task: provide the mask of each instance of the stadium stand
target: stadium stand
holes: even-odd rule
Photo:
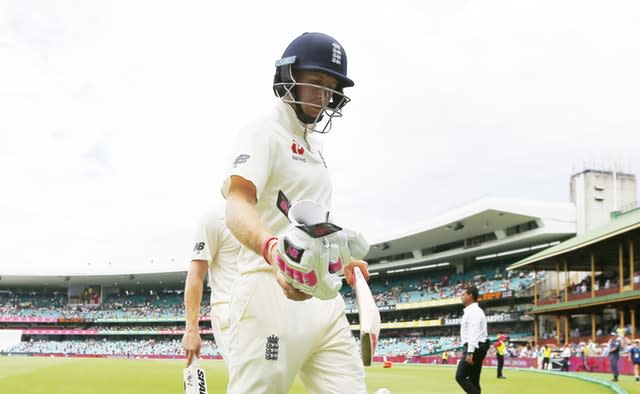
[[[370,286],[378,307],[389,306],[405,303],[421,302],[459,297],[466,287],[473,285],[477,287],[481,293],[491,293],[511,290],[522,291],[531,287],[535,280],[543,279],[544,273],[535,274],[504,270],[504,266],[481,271],[477,270],[468,274],[456,274],[452,272],[446,272],[438,276],[428,276],[424,275],[380,280],[374,277],[371,281]],[[355,298],[350,288],[346,286],[341,290],[348,308],[355,308]]]
[[[532,299],[531,284],[541,279],[541,274],[527,274],[505,271],[506,266],[544,246],[571,236],[575,231],[571,222],[572,208],[564,204],[534,204],[502,200],[483,200],[434,220],[420,231],[372,245],[368,259],[372,273],[370,285],[382,315],[383,325],[378,352],[380,356],[400,354],[426,355],[459,346],[459,317],[462,311],[459,295],[466,286],[473,284],[479,288],[490,321],[489,330],[493,336],[500,330],[513,336],[531,337],[532,323],[525,312]],[[23,330],[23,350],[60,350],[76,345],[93,354],[99,354],[106,345],[125,353],[126,348],[117,348],[118,341],[131,342],[133,350],[153,339],[157,343],[169,344],[179,340],[183,320],[182,291],[185,272],[168,273],[126,274],[48,278],[15,278],[11,286],[3,286],[0,327]],[[356,334],[359,327],[356,303],[350,287],[345,285],[342,291],[347,307],[347,316]],[[201,331],[207,341],[212,339],[207,318],[209,294],[204,294],[201,309]],[[2,284],[11,284],[12,279],[3,277]]]
[[[182,356],[184,353],[180,339],[164,340],[151,339],[141,340],[111,340],[103,337],[103,339],[71,340],[54,341],[52,340],[38,339],[22,342],[11,347],[5,350],[7,353],[16,354],[24,353],[29,354],[35,354],[92,355],[122,355],[130,357],[141,357],[154,355],[175,356]],[[219,356],[219,352],[213,341],[207,340],[203,340],[201,353],[206,356]]]

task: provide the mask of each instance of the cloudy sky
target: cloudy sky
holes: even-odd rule
[[[462,1],[276,1],[64,1],[0,0],[0,274],[151,271],[186,267],[194,225],[200,213],[219,196],[218,189],[229,160],[227,153],[233,135],[248,118],[268,111],[274,100],[270,89],[274,62],[289,42],[304,31],[322,31],[339,39],[349,56],[349,75],[357,84],[347,92],[352,100],[330,134],[323,137],[327,160],[334,177],[334,210],[349,226],[362,229],[370,239],[379,240],[486,195],[552,201],[569,201],[569,175],[590,166],[640,174],[640,23],[639,1]]]

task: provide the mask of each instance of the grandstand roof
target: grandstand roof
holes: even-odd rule
[[[585,251],[581,249],[610,239],[621,234],[640,228],[640,207],[612,219],[610,222],[578,236],[572,238],[564,242],[528,257],[508,267],[511,271],[513,269],[524,270],[528,269],[553,270],[556,268],[556,263],[560,257],[580,257]],[[590,270],[590,262],[589,258],[569,258],[570,265],[570,269],[575,270]],[[601,248],[597,251],[602,255],[610,248]],[[606,254],[617,253],[617,248],[612,249]]]
[[[167,272],[151,273],[107,275],[34,275],[30,276],[26,275],[4,275],[0,276],[0,288],[6,288],[19,287],[26,288],[35,286],[40,287],[67,287],[75,284],[80,285],[90,285],[117,286],[125,288],[152,287],[156,288],[165,286],[171,288],[179,287],[183,286],[186,275],[186,271],[179,271],[177,272]]]
[[[366,258],[374,261],[381,260],[388,268],[410,263],[414,260],[425,260],[425,252],[433,259],[447,260],[453,256],[458,257],[492,253],[565,239],[574,235],[576,231],[574,205],[570,203],[556,203],[494,198],[484,198],[436,217],[416,228],[374,243]],[[534,221],[531,231],[507,235],[508,230]],[[386,257],[394,258],[392,256],[412,252],[413,256],[402,263],[397,261],[384,263]],[[463,247],[449,249],[441,246],[464,241]],[[487,240],[493,238],[490,242],[479,239],[488,234]],[[378,265],[371,265],[374,272]]]
[[[555,203],[493,198],[484,198],[436,217],[417,227],[394,236],[388,237],[373,244],[366,259],[379,261],[371,265],[371,271],[408,266],[414,266],[425,262],[442,261],[502,252],[519,248],[527,248],[570,237],[575,234],[575,209],[572,203]],[[135,273],[127,272],[101,272],[95,275],[60,274],[56,275],[0,275],[0,288],[38,286],[65,287],[71,284],[99,285],[127,287],[133,288],[137,287],[182,286],[186,275],[185,269],[180,271]],[[529,231],[507,236],[506,229],[535,221],[535,226]],[[494,239],[471,244],[467,241],[486,234],[495,235]],[[387,262],[383,261],[388,257],[407,253],[411,254],[410,258],[397,259]],[[465,247],[440,248],[441,245],[464,242]],[[429,248],[435,249],[427,254]]]

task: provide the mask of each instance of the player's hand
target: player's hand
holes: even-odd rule
[[[275,272],[277,281],[286,297],[292,300],[297,301],[303,301],[312,298],[312,296],[301,291],[295,288],[289,283],[286,280],[283,275],[284,275],[275,265],[277,254],[278,245],[278,241],[274,239],[269,246],[269,250],[267,254],[268,255],[270,264],[272,265]]]
[[[200,358],[201,354],[201,338],[199,332],[199,327],[192,329],[187,329],[184,334],[182,340],[182,345],[185,350],[187,359],[187,367],[190,365],[194,357]]]
[[[297,301],[303,301],[312,298],[312,296],[301,291],[295,288],[289,283],[286,280],[283,275],[285,275],[278,269],[276,269],[276,277],[277,281],[286,297],[292,300]]]
[[[466,355],[466,360],[465,358],[466,363],[470,365],[474,365],[473,356],[473,354],[471,353]]]
[[[359,267],[366,281],[369,279],[368,264],[367,262],[362,260],[352,259],[344,268],[344,272],[347,283],[353,287],[355,286],[355,276],[354,271],[355,267]]]

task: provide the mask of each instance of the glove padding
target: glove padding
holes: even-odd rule
[[[305,293],[324,300],[336,298],[343,282],[339,276],[343,273],[344,266],[350,262],[352,257],[351,247],[364,257],[369,247],[361,235],[352,231],[344,231],[339,227],[329,222],[329,210],[321,204],[305,200],[292,205],[288,213],[288,217],[292,225],[286,232],[278,237],[278,244],[276,260],[276,267],[283,273],[284,279],[295,288]]]
[[[293,226],[285,233],[278,237],[279,241],[276,258],[276,266],[283,273],[284,279],[295,288],[307,294],[326,300],[336,297],[342,285],[341,279],[335,274],[330,273],[329,268],[331,264],[329,259],[331,246],[325,237],[314,239]]]
[[[332,245],[337,245],[339,249],[339,255],[346,264],[353,259],[361,260],[365,257],[369,250],[369,246],[365,238],[361,233],[348,229],[343,228],[342,231],[337,232],[328,236],[329,239]]]

